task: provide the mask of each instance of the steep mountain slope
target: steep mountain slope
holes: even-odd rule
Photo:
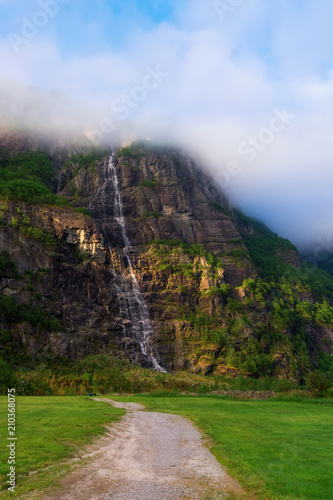
[[[326,275],[319,276],[316,270],[304,266],[294,246],[233,208],[214,182],[193,160],[170,148],[156,148],[142,144],[120,149],[110,165],[110,151],[79,152],[62,142],[57,143],[23,134],[0,134],[2,177],[12,191],[0,187],[1,224],[0,229],[1,341],[7,370],[33,365],[33,359],[47,363],[68,359],[73,361],[94,353],[121,356],[145,366],[153,366],[153,358],[166,370],[184,369],[203,374],[286,377],[299,383],[310,369],[329,370],[333,339],[333,281]],[[36,167],[37,159],[43,166],[47,160],[54,170],[49,179],[41,179],[41,168]],[[149,330],[149,320],[153,328],[145,350],[140,332]],[[35,189],[30,183],[44,182],[50,192]],[[30,152],[34,150],[46,151],[42,158]],[[123,214],[118,215],[120,195]],[[150,321],[144,314],[148,307]],[[126,237],[132,246],[126,248]]]

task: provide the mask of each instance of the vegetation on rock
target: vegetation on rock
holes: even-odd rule
[[[0,197],[5,199],[17,201],[18,200],[34,204],[37,203],[43,203],[60,206],[68,204],[67,200],[55,194],[52,190],[52,180],[55,174],[53,163],[49,156],[44,151],[29,151],[20,153],[10,156],[8,152],[5,148],[0,148]]]
[[[120,149],[116,156],[121,159],[116,166],[124,202],[123,211],[132,247],[133,267],[152,317],[155,334],[154,341],[161,357],[170,370],[184,369],[207,376],[249,379],[269,384],[278,378],[286,378],[288,383],[305,384],[313,370],[332,377],[333,280],[330,275],[302,262],[294,245],[270,231],[265,225],[246,216],[236,209],[227,210],[228,203],[213,182],[175,150],[138,143]],[[107,202],[100,200],[98,187],[103,180],[104,170],[100,162],[107,152],[96,151],[69,156],[62,169],[55,171],[52,159],[42,151],[10,154],[3,147],[0,160],[0,196],[7,201],[1,207],[0,228],[8,245],[0,256],[0,272],[2,283],[2,320],[5,342],[23,353],[22,338],[27,342],[30,354],[14,355],[7,367],[14,377],[19,367],[35,372],[36,366],[31,361],[31,352],[52,371],[51,375],[43,371],[42,380],[47,383],[44,390],[59,391],[58,381],[52,388],[48,379],[65,377],[64,390],[82,391],[81,373],[76,373],[74,386],[68,385],[73,362],[66,373],[65,365],[77,352],[101,354],[107,349],[137,360],[137,343],[122,338],[123,324],[109,262],[113,261],[117,272],[126,279],[128,271],[122,250],[124,243],[114,216],[112,180],[103,185]],[[39,287],[17,272],[20,255],[24,256],[26,269],[35,269],[35,252],[42,263],[47,258],[54,290],[49,290],[45,276]],[[52,331],[59,330],[59,345],[65,346],[59,359],[64,373],[53,369],[54,352],[45,344],[38,345],[36,339],[43,327],[48,340]],[[91,373],[86,382],[102,391],[113,386],[113,375]],[[88,208],[75,209],[42,207],[42,211],[30,205],[41,203],[60,205],[82,201]],[[118,374],[128,366],[116,371],[120,386],[126,388],[127,381]],[[58,185],[67,200],[56,194],[54,186]],[[31,374],[32,391],[39,390]],[[99,256],[93,263],[90,251]],[[28,315],[27,304],[31,304],[32,316]],[[77,212],[87,215],[91,213],[93,218],[82,217]],[[44,323],[39,317],[44,310]],[[27,324],[27,334],[21,334]],[[9,255],[16,256],[14,263]]]
[[[110,153],[106,150],[102,150],[94,148],[92,150],[86,153],[74,153],[70,154],[68,160],[65,162],[64,167],[68,166],[71,164],[78,164],[78,169],[90,167],[95,164],[99,161],[103,160]]]

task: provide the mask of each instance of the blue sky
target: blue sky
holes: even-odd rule
[[[53,40],[64,57],[68,57],[72,55],[83,55],[108,50],[118,51],[125,48],[127,44],[127,40],[135,30],[148,30],[160,23],[174,21],[174,8],[175,2],[171,0],[160,1],[150,0],[145,1],[135,0],[124,1],[120,0],[100,0],[96,1],[66,0],[63,5],[55,0],[29,1],[19,0],[14,3],[10,0],[0,0],[1,32],[2,36],[6,36],[9,32],[20,33],[23,25],[22,18],[33,20],[33,16],[40,10],[46,11],[49,6],[54,9],[54,3],[58,4],[59,14],[55,16],[50,16],[50,21],[46,27],[39,35],[39,39]]]
[[[125,1],[117,0],[111,1],[103,0],[96,2],[81,2],[74,0],[67,6],[68,10],[62,17],[63,23],[57,23],[56,30],[61,46],[62,53],[66,56],[70,54],[80,54],[95,53],[111,50],[118,52],[126,49],[128,41],[136,30],[151,30],[158,24],[172,19],[173,15],[172,2],[148,1]],[[71,27],[75,26],[74,33]]]
[[[274,79],[279,80],[289,78],[291,74],[318,75],[323,78],[328,78],[332,65],[333,56],[331,50],[332,36],[331,21],[333,14],[333,3],[323,0],[269,0],[238,0],[238,7],[233,7],[234,0],[166,0],[162,1],[156,0],[99,0],[95,2],[78,0],[16,0],[0,0],[0,37],[5,42],[10,34],[21,35],[25,18],[32,22],[37,13],[51,7],[60,11],[55,16],[49,16],[46,25],[38,30],[38,35],[30,41],[36,48],[43,43],[53,44],[62,60],[108,53],[120,54],[126,59],[137,42],[149,38],[149,34],[157,31],[160,26],[173,27],[179,33],[190,35],[205,30],[210,30],[221,35],[219,43],[232,45],[230,56],[236,60],[247,58],[257,59],[265,65],[265,70]],[[223,14],[224,5],[228,6]],[[221,12],[224,17],[221,21]]]
[[[140,33],[152,31],[162,24],[166,24],[176,27],[180,32],[193,33],[205,29],[213,29],[224,33],[233,41],[235,55],[252,55],[260,58],[275,70],[281,69],[288,52],[292,55],[298,55],[302,64],[295,64],[294,70],[305,69],[303,63],[307,57],[308,69],[315,67],[321,74],[325,74],[332,66],[332,53],[330,49],[332,38],[331,22],[333,11],[333,4],[325,0],[270,0],[238,0],[239,7],[232,7],[234,0],[221,0],[217,3],[212,0],[144,0],[99,0],[95,2],[78,0],[15,0],[0,0],[0,36],[5,40],[10,32],[20,34],[23,24],[23,17],[31,20],[38,11],[43,10],[42,5],[58,4],[59,11],[58,15],[50,17],[48,24],[39,30],[38,39],[54,43],[62,57],[81,56],[109,51],[125,52]],[[222,22],[217,13],[218,5],[223,14],[223,5],[226,5],[225,18]],[[288,47],[282,46],[281,37],[288,43]]]
[[[230,179],[225,188],[232,201],[256,216],[260,216],[277,231],[299,244],[327,235],[331,230],[333,210],[332,182],[333,120],[333,2],[326,0],[177,0],[108,0],[0,0],[0,55],[2,63],[0,82],[0,119],[6,120],[13,110],[20,119],[32,122],[44,129],[50,122],[62,128],[71,127],[88,137],[113,142],[115,134],[125,140],[142,136],[154,139],[177,141],[200,158],[214,175]],[[285,111],[294,116],[280,133],[268,130],[276,113]],[[61,92],[64,100],[39,93],[31,94],[30,87]],[[259,135],[267,144],[257,144],[254,157],[243,152]],[[101,123],[106,120],[114,124],[117,132],[101,132]],[[230,162],[240,163],[239,174],[227,174]],[[27,22],[34,32],[27,36]]]

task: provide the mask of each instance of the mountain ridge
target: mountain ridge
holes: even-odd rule
[[[333,339],[333,313],[329,281],[321,283],[316,271],[303,263],[295,247],[232,207],[223,193],[210,177],[191,159],[178,151],[153,147],[148,144],[137,143],[117,150],[115,162],[123,202],[126,227],[131,244],[130,253],[135,275],[148,308],[154,331],[151,341],[164,367],[170,371],[183,369],[197,373],[225,376],[275,377],[286,378],[299,383],[313,369],[329,370]],[[129,280],[129,270],[123,252],[124,243],[115,216],[114,185],[105,178],[110,151],[83,152],[52,140],[46,148],[44,141],[32,137],[28,144],[22,135],[0,134],[0,147],[15,160],[19,152],[44,151],[54,167],[53,192],[62,200],[59,206],[25,201],[20,193],[2,195],[0,242],[4,263],[1,278],[3,311],[0,318],[3,331],[10,332],[8,344],[23,355],[14,357],[11,368],[31,364],[31,357],[43,362],[48,359],[81,360],[92,354],[115,355],[147,367],[151,366],[142,352],[139,341],[128,333],[131,327],[121,313],[121,295],[115,291],[117,279]],[[48,312],[50,325],[37,319],[40,308]],[[36,318],[28,317],[26,303],[34,311]],[[104,199],[102,203],[100,188],[104,185]]]

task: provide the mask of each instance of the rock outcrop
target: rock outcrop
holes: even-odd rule
[[[154,331],[152,342],[164,367],[169,370],[187,369],[197,372],[236,375],[240,372],[256,375],[256,371],[249,363],[248,370],[237,353],[244,345],[249,346],[247,353],[259,356],[256,362],[258,366],[271,356],[267,373],[299,380],[302,372],[311,366],[295,366],[303,355],[315,362],[320,348],[331,353],[333,333],[331,325],[318,326],[308,321],[306,339],[302,337],[299,352],[289,340],[296,334],[295,325],[281,326],[279,334],[289,341],[279,342],[269,337],[271,325],[271,311],[260,292],[251,283],[258,283],[258,274],[244,240],[244,223],[237,223],[237,215],[214,181],[191,159],[176,151],[156,152],[138,148],[135,152],[127,149],[114,161],[121,191],[127,235],[131,243],[129,252],[135,275],[148,308]],[[135,363],[151,366],[135,339],[125,333],[131,328],[121,311],[121,297],[117,280],[130,275],[124,254],[124,241],[118,222],[115,218],[114,185],[107,180],[108,155],[88,165],[70,161],[67,146],[38,139],[26,134],[0,133],[0,146],[6,146],[10,153],[43,148],[54,160],[57,170],[55,189],[73,205],[58,207],[44,205],[34,206],[21,202],[1,201],[0,249],[8,252],[18,271],[17,275],[3,271],[0,282],[2,294],[13,297],[15,304],[30,304],[31,309],[40,308],[58,320],[59,330],[39,326],[21,318],[9,318],[7,314],[0,315],[1,328],[10,328],[15,332],[16,346],[30,356],[42,359],[48,356],[80,359],[91,353],[120,353]],[[296,249],[277,250],[276,258],[296,269],[301,267],[301,261]],[[299,291],[300,300],[314,303],[307,287]],[[89,215],[80,214],[74,207],[86,207]],[[249,233],[255,231],[247,226]]]

